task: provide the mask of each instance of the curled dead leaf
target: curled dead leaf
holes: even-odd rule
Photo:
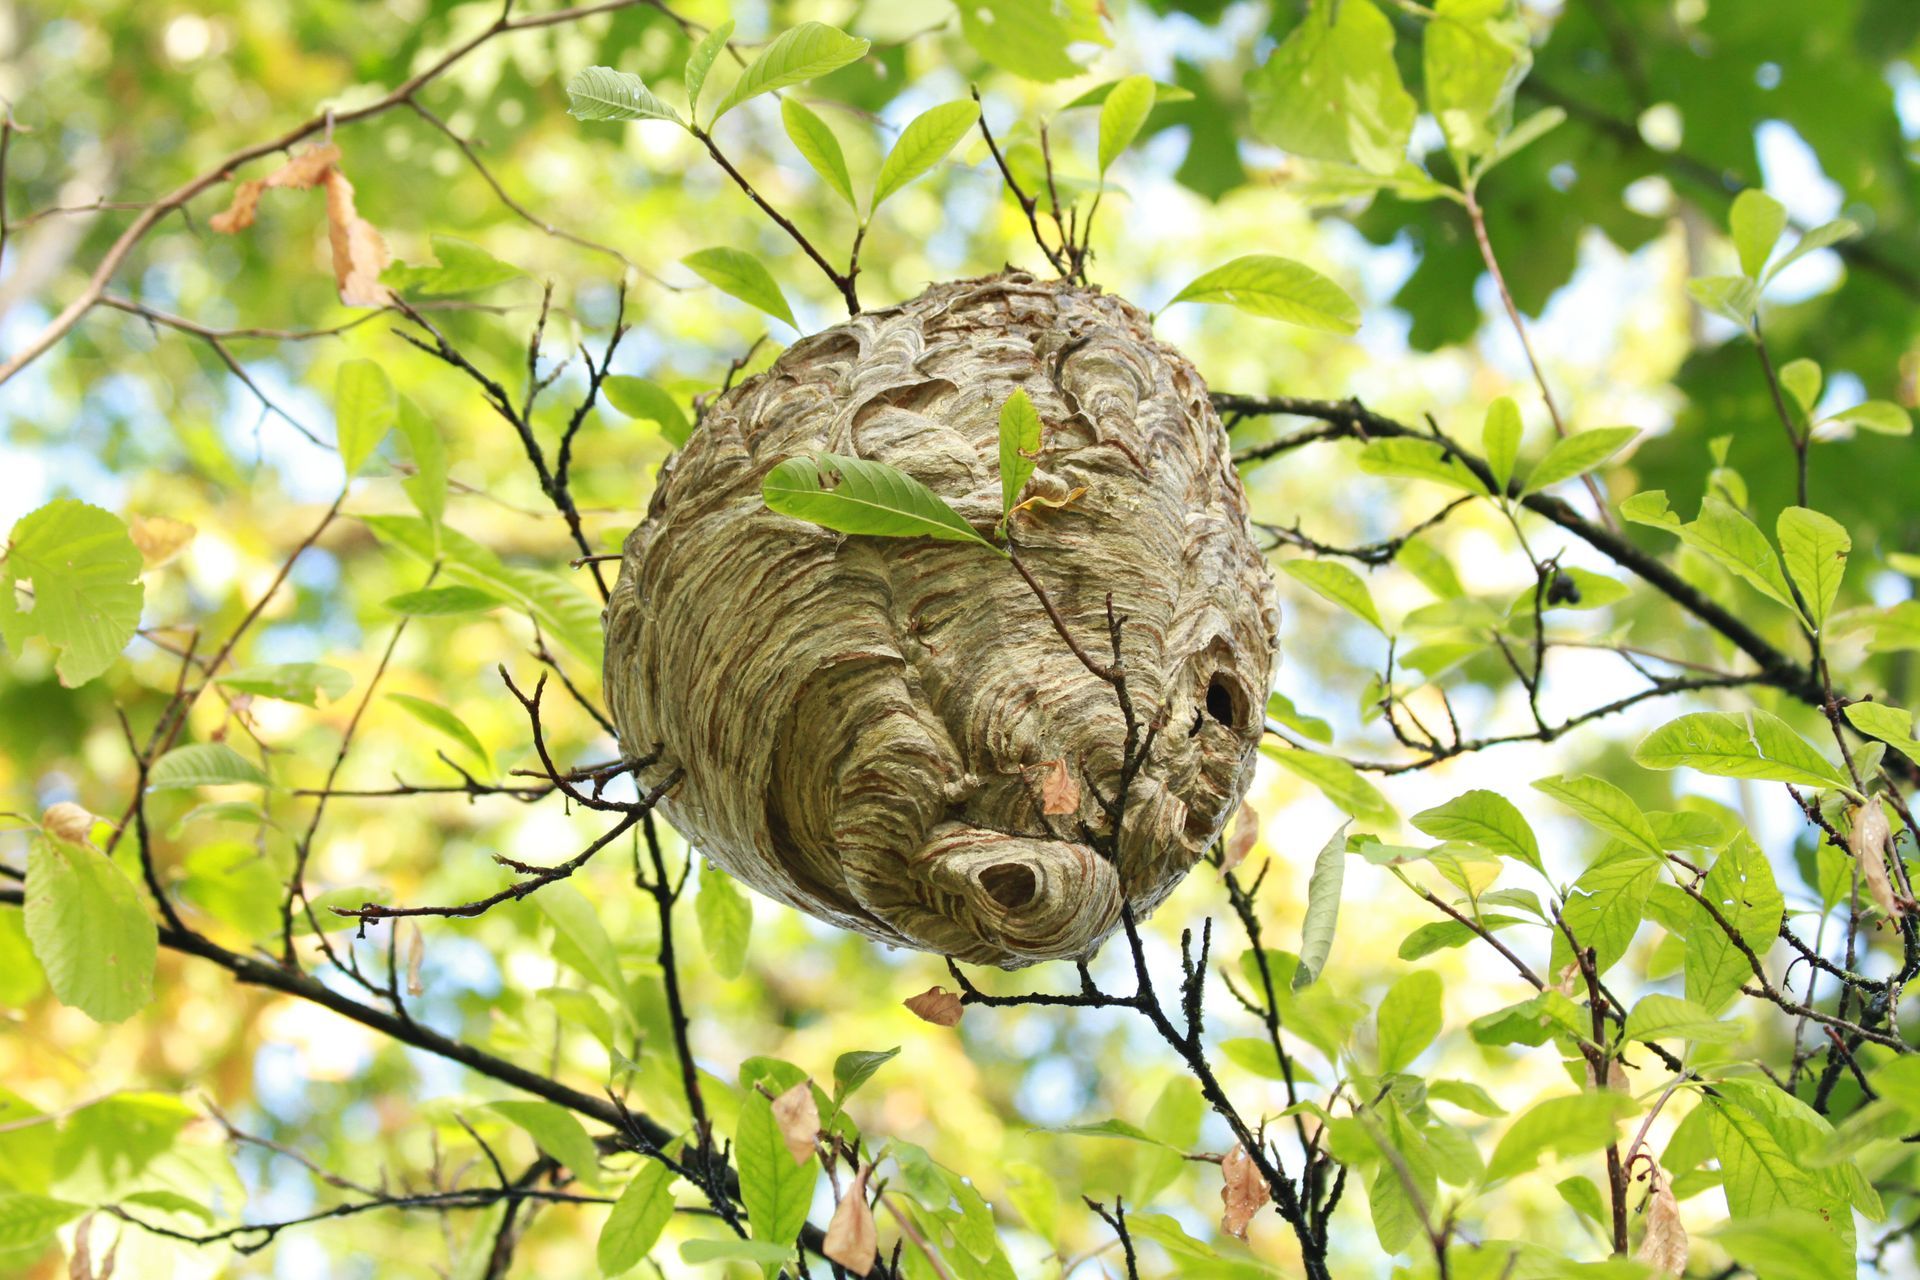
[[[824,1256],[855,1275],[864,1277],[872,1271],[878,1253],[875,1221],[866,1197],[868,1180],[873,1170],[871,1165],[862,1166],[837,1206],[826,1230],[822,1250]]]
[[[1033,767],[1044,771],[1041,780],[1042,813],[1051,817],[1078,812],[1081,796],[1080,786],[1063,759],[1055,759]]]
[[[325,183],[329,232],[335,278],[341,301],[347,305],[384,306],[391,300],[391,291],[378,280],[390,261],[390,255],[381,233],[357,213],[354,203],[354,187],[336,167],[326,174]]]
[[[938,1026],[951,1027],[957,1025],[963,1016],[964,1008],[959,995],[947,991],[939,986],[935,986],[920,994],[906,999],[903,1003],[910,1011],[923,1020]]]
[[[1023,512],[1030,512],[1037,508],[1061,509],[1072,504],[1088,492],[1086,486],[1078,486],[1057,498],[1042,494],[1036,494],[1020,502],[1010,509],[1007,514],[1008,519]]]
[[[58,802],[48,807],[43,813],[40,824],[47,833],[65,842],[76,844],[88,844],[96,817],[82,806],[69,802]]]
[[[1650,1194],[1646,1212],[1646,1227],[1636,1260],[1663,1272],[1677,1277],[1685,1274],[1689,1258],[1689,1238],[1680,1220],[1679,1205],[1666,1172],[1653,1160],[1650,1171]]]
[[[192,541],[197,531],[192,524],[164,516],[149,516],[133,515],[129,521],[129,534],[141,556],[144,568],[150,570],[160,567],[171,560]]]
[[[1251,805],[1242,803],[1234,821],[1232,834],[1225,846],[1221,869],[1223,873],[1231,871],[1241,863],[1257,842],[1259,835],[1259,816]]]
[[[209,226],[218,233],[233,234],[253,226],[260,197],[265,188],[309,189],[319,183],[340,162],[341,154],[337,145],[328,143],[311,147],[289,159],[282,167],[263,179],[248,180],[238,184],[228,208],[209,219]]]
[[[1243,1146],[1237,1145],[1222,1160],[1221,1167],[1223,1182],[1221,1196],[1224,1206],[1221,1224],[1224,1231],[1244,1241],[1247,1237],[1247,1226],[1259,1209],[1269,1201],[1271,1193],[1262,1175]]]
[[[408,994],[414,997],[422,996],[425,990],[422,975],[424,956],[424,935],[417,923],[412,925],[408,946],[406,965],[406,983]]]
[[[1876,795],[1853,811],[1849,845],[1873,901],[1890,920],[1900,920],[1902,912],[1888,875],[1885,853],[1890,839],[1890,827],[1882,798]]]
[[[772,1100],[772,1112],[786,1146],[796,1164],[802,1164],[812,1155],[820,1130],[820,1118],[811,1083],[803,1079]]]

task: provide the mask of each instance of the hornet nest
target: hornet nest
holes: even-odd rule
[[[1089,954],[1119,925],[1123,901],[1142,915],[1162,901],[1218,835],[1250,781],[1276,649],[1277,606],[1271,577],[1254,544],[1226,434],[1194,366],[1153,336],[1146,315],[1119,297],[1013,272],[937,285],[898,307],[865,313],[794,344],[767,370],[721,396],[661,476],[644,522],[630,534],[606,618],[605,683],[623,749],[634,759],[660,751],[649,777],[685,770],[662,812],[707,857],[757,890],[819,918],[887,942],[1008,968]],[[983,531],[999,519],[998,419],[1013,391],[1025,389],[1045,427],[1028,494],[1075,501],[1014,516],[1013,544],[1084,650],[1106,655],[1110,596],[1130,698],[1155,735],[1130,787],[1117,840],[1100,798],[1119,794],[1125,732],[1115,690],[1075,658],[1013,567],[974,543],[848,536],[767,509],[761,481],[782,460],[824,451],[886,463],[920,480]]]

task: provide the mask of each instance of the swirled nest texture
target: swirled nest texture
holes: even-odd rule
[[[1146,316],[1119,297],[1015,272],[936,285],[903,306],[862,314],[793,345],[769,369],[720,397],[661,477],[645,521],[630,535],[606,619],[605,683],[624,750],[635,759],[659,751],[646,779],[683,771],[662,812],[705,856],[768,896],[883,941],[1005,967],[1088,954],[1119,925],[1123,900],[1143,915],[1162,900],[1217,836],[1248,786],[1277,646],[1273,580],[1255,546],[1225,432],[1194,366],[1154,337]],[[1012,566],[976,544],[844,535],[769,511],[761,495],[765,473],[787,458],[824,451],[887,463],[925,483],[983,532],[1001,515],[997,422],[1013,391],[1024,388],[1045,424],[1037,468],[1024,494],[1072,502],[1018,512],[1012,540],[1084,650],[1108,659],[1107,600],[1120,618],[1125,678],[1143,722],[1158,731],[1129,791],[1117,840],[1099,798],[1118,795],[1125,733],[1114,690],[1074,657]]]

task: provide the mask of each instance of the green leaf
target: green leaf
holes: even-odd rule
[[[1558,440],[1529,474],[1525,483],[1525,493],[1537,492],[1559,482],[1588,473],[1615,455],[1640,433],[1636,428],[1614,427],[1583,431]]]
[[[1755,708],[1745,713],[1701,712],[1681,716],[1649,734],[1632,753],[1636,762],[1648,768],[1664,770],[1685,767],[1718,776],[1778,781],[1816,787],[1850,787],[1850,781],[1814,747],[1773,714]]]
[[[492,768],[491,756],[484,745],[468,726],[452,711],[438,704],[416,696],[395,692],[385,696],[422,723],[436,730],[462,746],[488,771]]]
[[[1488,1163],[1485,1178],[1488,1184],[1534,1169],[1541,1157],[1550,1152],[1564,1158],[1599,1150],[1614,1141],[1619,1122],[1638,1108],[1632,1098],[1609,1091],[1596,1091],[1545,1099],[1524,1112],[1502,1137]]]
[[[1468,791],[1442,805],[1414,815],[1409,821],[1417,830],[1439,839],[1469,841],[1520,861],[1545,874],[1537,841],[1528,821],[1511,802],[1497,792],[1476,789]]]
[[[1428,922],[1413,930],[1402,942],[1396,953],[1399,959],[1411,962],[1441,950],[1468,945],[1480,936],[1471,925],[1450,919]],[[1518,917],[1499,915],[1487,915],[1479,918],[1478,925],[1490,932],[1522,922]]]
[[[63,687],[81,686],[104,672],[136,633],[145,593],[139,579],[143,562],[123,522],[105,510],[71,499],[56,499],[21,518],[13,527],[0,566],[0,635],[17,654],[30,636],[41,636],[60,653],[55,666]],[[23,597],[30,591],[30,604],[23,608]]]
[[[1759,299],[1758,289],[1753,280],[1743,275],[1698,277],[1687,281],[1685,287],[1688,294],[1702,307],[1727,319],[1744,329],[1750,328]]]
[[[843,533],[893,537],[929,537],[944,541],[974,542],[998,551],[949,505],[914,478],[889,465],[822,452],[811,458],[791,458],[774,467],[763,481],[763,498],[769,510]]]
[[[1291,985],[1295,991],[1314,983],[1330,955],[1337,924],[1344,874],[1346,824],[1342,824],[1327,841],[1317,856],[1309,879],[1307,904],[1302,927],[1302,943]]]
[[[697,121],[699,103],[705,83],[713,65],[733,34],[735,23],[729,18],[710,29],[690,54],[682,73],[687,95],[689,117]]]
[[[1897,404],[1886,400],[1870,400],[1828,416],[1823,422],[1848,424],[1871,433],[1893,436],[1909,436],[1912,432],[1912,421],[1908,410]]]
[[[546,886],[531,899],[555,929],[554,948],[555,957],[613,996],[622,1013],[628,1010],[630,992],[617,950],[602,925],[597,911],[581,892],[570,883],[558,882]]]
[[[328,665],[305,662],[240,668],[216,678],[216,683],[234,691],[313,707],[317,706],[318,696],[324,694],[330,702],[338,701],[353,687],[352,675],[345,670]]]
[[[1156,87],[1150,76],[1134,74],[1118,82],[1106,96],[1101,106],[1098,137],[1098,169],[1103,176],[1113,162],[1132,144],[1156,100]]]
[[[1750,188],[1741,192],[1733,202],[1730,215],[1730,229],[1743,271],[1750,279],[1761,280],[1765,266],[1786,226],[1787,214],[1783,205],[1760,189]]]
[[[1811,414],[1818,399],[1822,383],[1822,371],[1819,363],[1811,359],[1802,358],[1791,361],[1780,367],[1778,374],[1778,381],[1798,405],[1803,416]]]
[[[649,1160],[622,1191],[602,1227],[597,1243],[597,1261],[602,1276],[619,1276],[636,1267],[656,1244],[675,1211],[674,1199],[670,1189],[674,1174],[662,1161]]]
[[[749,1090],[740,1106],[733,1151],[739,1174],[741,1192],[753,1238],[789,1249],[805,1223],[818,1171],[818,1157],[810,1153],[804,1162],[796,1164],[783,1140],[771,1109],[771,1100],[757,1090]]]
[[[489,610],[500,606],[504,601],[498,596],[473,586],[458,585],[425,589],[404,593],[388,598],[384,603],[388,608],[407,616],[434,617]]]
[[[701,871],[696,902],[696,912],[703,944],[716,973],[728,981],[737,978],[744,972],[751,932],[753,915],[751,903],[727,874],[709,862]]]
[[[685,1241],[680,1248],[681,1257],[689,1264],[700,1265],[715,1262],[747,1262],[771,1268],[788,1261],[793,1251],[792,1247],[728,1237]]]
[[[1488,465],[1493,474],[1495,491],[1502,494],[1507,492],[1512,480],[1523,428],[1518,407],[1510,397],[1503,396],[1494,400],[1488,409],[1483,430],[1483,447]]]
[[[1280,320],[1313,329],[1349,335],[1358,329],[1360,314],[1357,304],[1339,285],[1300,262],[1272,255],[1258,254],[1240,257],[1204,273],[1189,283],[1167,303],[1167,307],[1183,301],[1225,304],[1256,316]],[[1364,5],[1366,0],[1356,0],[1356,8]]]
[[[1817,1213],[1788,1208],[1776,1208],[1763,1215],[1724,1222],[1706,1233],[1750,1274],[1770,1280],[1855,1280],[1858,1275],[1854,1251],[1834,1230],[1832,1221]]]
[[[1031,0],[971,0],[958,6],[963,37],[988,61],[1026,79],[1046,83],[1081,74],[1082,66],[1068,52],[1073,45],[1111,44],[1100,22],[1105,9],[1097,0],[1054,0],[1050,4]]]
[[[681,261],[702,278],[723,292],[783,321],[797,329],[797,323],[784,296],[766,267],[755,257],[741,250],[723,247],[713,247],[684,256]]]
[[[1739,510],[1713,493],[1704,498],[1699,517],[1690,524],[1683,524],[1669,508],[1664,491],[1649,491],[1635,495],[1620,506],[1621,515],[1629,521],[1667,530],[1780,604],[1798,612],[1774,551],[1759,528]]]
[[[1860,235],[1861,227],[1850,219],[1840,218],[1814,228],[1805,234],[1788,253],[1776,261],[1766,273],[1763,283],[1769,281],[1790,265],[1808,254]]]
[[[481,246],[452,236],[433,234],[430,239],[437,265],[421,266],[392,263],[380,275],[381,282],[402,293],[419,297],[446,297],[478,292],[521,277],[525,274],[521,269],[501,261]]]
[[[1477,157],[1492,150],[1511,122],[1514,93],[1533,63],[1526,25],[1503,0],[1438,0],[1426,25],[1423,53],[1426,106],[1440,126],[1450,149],[1459,157]]]
[[[1300,712],[1286,695],[1275,691],[1269,697],[1266,707],[1267,717],[1304,738],[1324,744],[1331,743],[1333,736],[1332,728],[1325,720]]]
[[[893,194],[929,171],[966,135],[978,118],[979,105],[969,99],[936,106],[919,115],[907,125],[885,159],[879,172],[870,206],[870,212]]]
[[[1282,749],[1263,743],[1262,752],[1281,766],[1313,783],[1338,808],[1352,817],[1368,823],[1391,823],[1395,817],[1393,809],[1379,790],[1346,762],[1335,757],[1300,749]]]
[[[665,439],[676,448],[683,446],[691,434],[692,426],[679,404],[668,392],[651,380],[625,375],[613,375],[602,382],[603,393],[613,408],[633,419],[654,422]]]
[[[545,1154],[551,1157],[589,1187],[597,1189],[603,1185],[597,1150],[594,1143],[574,1114],[558,1104],[537,1100],[514,1100],[490,1103],[488,1109],[525,1131]]]
[[[640,77],[603,66],[592,66],[578,72],[568,81],[569,115],[586,122],[660,120],[683,124],[677,112],[650,91]]]
[[[1764,955],[1779,932],[1785,905],[1767,858],[1750,836],[1743,832],[1715,859],[1699,890],[1756,954]],[[1685,946],[1685,987],[1687,997],[1711,1016],[1723,1011],[1753,974],[1744,954],[1705,909],[1689,899],[1690,917]]]
[[[98,1022],[120,1022],[151,1001],[158,935],[132,881],[105,855],[91,847],[44,835],[30,841],[24,905],[24,929],[52,990],[63,1004],[78,1008]]]
[[[212,785],[268,785],[268,778],[258,767],[221,742],[182,746],[169,751],[156,762],[149,774],[149,786],[154,790],[184,789]]]
[[[414,474],[402,479],[402,487],[433,532],[437,546],[444,515],[448,484],[448,460],[445,442],[437,425],[408,397],[402,396],[398,399],[397,425],[407,442],[408,452],[414,464]]]
[[[857,213],[858,208],[843,151],[837,137],[822,118],[795,98],[790,96],[782,99],[782,121],[789,139],[818,175]]]
[[[394,388],[383,368],[373,360],[361,358],[344,362],[338,370],[335,389],[337,445],[347,477],[355,476],[375,449],[396,424],[399,405]]]
[[[1365,581],[1344,564],[1333,560],[1294,559],[1281,562],[1280,567],[1289,575],[1323,597],[1355,615],[1383,633],[1387,633]]]
[[[1003,500],[1003,522],[1016,503],[1035,467],[1042,440],[1042,422],[1024,389],[1016,389],[1003,406],[999,418],[998,436],[999,466]]]
[[[1724,1175],[1723,1186],[1729,1211],[1737,1219],[1771,1213],[1783,1208],[1803,1210],[1818,1214],[1828,1222],[1830,1231],[1841,1231],[1851,1241],[1851,1213],[1847,1206],[1846,1175],[1842,1166],[1820,1167],[1815,1156],[1831,1142],[1832,1128],[1803,1102],[1768,1084],[1757,1086],[1746,1080],[1724,1080],[1703,1101],[1709,1107],[1708,1132]]]
[[[1816,630],[1822,628],[1830,614],[1845,572],[1846,562],[1852,543],[1847,530],[1835,520],[1817,511],[1796,506],[1784,509],[1778,518],[1776,532],[1786,570],[1808,608],[1808,619]]]
[[[1589,1177],[1573,1176],[1557,1182],[1556,1187],[1563,1201],[1596,1226],[1604,1230],[1610,1230],[1611,1219],[1609,1211],[1596,1184]]]
[[[1483,1087],[1473,1082],[1450,1080],[1432,1080],[1427,1083],[1427,1095],[1430,1100],[1443,1101],[1481,1116],[1495,1118],[1505,1115],[1506,1111]]]
[[[1495,165],[1501,163],[1557,127],[1567,119],[1565,110],[1558,107],[1548,107],[1537,111],[1515,126],[1501,138],[1491,154],[1480,167],[1479,173],[1483,175]]]
[[[900,1053],[900,1047],[882,1051],[852,1051],[838,1055],[833,1068],[833,1078],[835,1083],[834,1100],[840,1102],[861,1088],[882,1066]]]
[[[1123,81],[1115,80],[1099,84],[1083,92],[1059,108],[1061,112],[1083,108],[1101,106]],[[1195,101],[1197,94],[1175,83],[1154,81],[1155,97],[1153,105],[1162,106]]]
[[[1527,1000],[1484,1015],[1469,1024],[1469,1034],[1476,1043],[1495,1046],[1517,1044],[1540,1046],[1556,1036],[1582,1038],[1590,1035],[1591,1027],[1584,1013],[1566,996],[1554,988],[1549,988]]]
[[[0,1250],[24,1249],[30,1246],[45,1246],[56,1229],[86,1212],[86,1206],[44,1196],[11,1191],[0,1191]]]
[[[1637,852],[1657,862],[1664,862],[1664,851],[1643,811],[1624,791],[1610,783],[1588,776],[1573,778],[1548,778],[1534,781],[1534,788],[1558,800],[1587,822],[1626,844]]]
[[[1874,703],[1861,702],[1849,705],[1844,710],[1845,716],[1855,728],[1894,747],[1916,762],[1920,764],[1920,742],[1912,733],[1912,715],[1905,710]]]
[[[1478,476],[1442,445],[1433,441],[1403,438],[1370,441],[1363,449],[1358,460],[1361,470],[1369,474],[1427,480],[1478,495],[1485,495],[1488,491]]]
[[[1370,0],[1314,0],[1308,14],[1262,66],[1249,76],[1247,88],[1254,133],[1262,140],[1300,156],[1350,163],[1375,174],[1388,174],[1402,167],[1418,107],[1403,86],[1393,54],[1393,27]]]
[[[1433,1041],[1441,1030],[1443,985],[1438,974],[1428,970],[1418,970],[1403,977],[1390,988],[1382,1000],[1376,1014],[1377,1040],[1380,1072],[1384,1075],[1406,1070]]]
[[[820,22],[808,21],[781,34],[745,70],[714,112],[714,124],[732,108],[754,97],[822,76],[860,59],[870,49],[868,40],[854,38]]]
[[[1636,1003],[1626,1019],[1624,1034],[1629,1039],[1648,1041],[1667,1039],[1681,1039],[1701,1043],[1729,1044],[1742,1036],[1742,1029],[1736,1024],[1719,1020],[1705,1008],[1690,1000],[1655,992],[1643,997]]]
[[[1637,850],[1615,844],[1584,872],[1567,896],[1561,917],[1581,946],[1594,950],[1596,972],[1603,974],[1625,955],[1644,917],[1649,895],[1660,879],[1661,865]],[[1550,966],[1555,975],[1563,972],[1575,958],[1563,932],[1554,930]]]

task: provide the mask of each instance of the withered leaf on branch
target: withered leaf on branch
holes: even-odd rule
[[[408,943],[408,950],[406,964],[406,983],[407,991],[410,996],[417,997],[424,995],[425,989],[422,974],[425,950],[424,933],[416,922],[412,927]]]
[[[963,1016],[964,1008],[959,996],[936,985],[925,992],[902,1001],[905,1006],[923,1020],[938,1026],[949,1027],[957,1025]]]
[[[327,143],[304,150],[267,177],[238,183],[228,208],[208,221],[215,231],[232,235],[253,225],[262,192],[268,188],[309,189],[317,185],[324,186],[333,269],[340,298],[347,305],[382,306],[391,300],[391,292],[378,280],[391,258],[382,234],[356,211],[353,186],[339,167],[342,156],[337,144]]]
[[[1855,858],[1870,895],[1877,906],[1891,920],[1898,921],[1903,914],[1887,873],[1885,853],[1890,837],[1890,826],[1881,797],[1876,795],[1854,811],[1849,839],[1850,851]]]
[[[1680,1220],[1679,1204],[1666,1173],[1656,1161],[1652,1163],[1650,1174],[1650,1198],[1647,1206],[1645,1232],[1636,1258],[1651,1267],[1674,1276],[1684,1276],[1689,1260],[1689,1238]]]
[[[1048,761],[1034,767],[1043,771],[1041,781],[1042,810],[1045,815],[1056,816],[1077,813],[1082,795],[1080,786],[1063,758]]]
[[[1223,1158],[1221,1165],[1223,1180],[1221,1196],[1223,1202],[1222,1229],[1241,1240],[1247,1239],[1247,1227],[1253,1216],[1270,1200],[1270,1190],[1260,1172],[1243,1146],[1237,1145]]]
[[[1240,807],[1234,822],[1232,833],[1225,846],[1221,869],[1223,873],[1234,869],[1244,860],[1259,838],[1259,815],[1250,805],[1243,803]]]
[[[40,825],[48,834],[72,844],[88,844],[96,817],[82,806],[69,802],[57,802],[46,809],[42,816]]]
[[[872,1172],[872,1165],[861,1168],[839,1203],[826,1229],[822,1251],[825,1257],[858,1276],[868,1276],[877,1258],[878,1250],[875,1221],[866,1197],[868,1179]]]
[[[811,1083],[803,1079],[772,1100],[772,1112],[786,1147],[796,1164],[803,1164],[813,1152],[821,1128],[819,1114]]]

